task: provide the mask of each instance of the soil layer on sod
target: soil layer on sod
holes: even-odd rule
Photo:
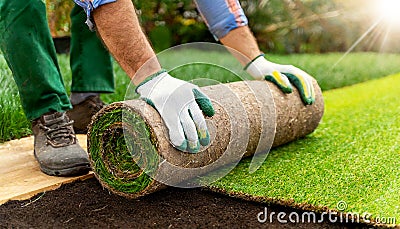
[[[12,201],[0,206],[0,227],[9,228],[209,228],[213,227],[222,228],[336,228],[360,228],[366,226],[361,224],[347,224],[331,223],[327,217],[320,223],[280,223],[275,215],[281,212],[286,212],[286,217],[282,219],[289,221],[288,217],[290,213],[301,216],[304,212],[289,208],[274,206],[268,206],[264,204],[233,198],[199,189],[186,189],[168,188],[138,199],[129,199],[113,194],[102,188],[96,179],[92,178],[87,180],[65,185],[57,190],[38,195],[29,200],[23,201]],[[268,220],[263,223],[258,222],[257,215],[261,212],[265,212],[266,208],[268,215],[275,212],[271,222]]]
[[[400,223],[400,120],[399,91],[400,74],[336,90],[324,92],[324,97],[326,108],[322,122],[315,132],[305,138],[278,148],[271,151],[262,167],[252,174],[248,173],[250,159],[245,159],[229,174],[209,187],[212,190],[233,196],[263,202],[280,204],[306,210],[321,211],[332,210],[350,215],[350,213],[363,218],[368,223],[378,223],[387,226]]]

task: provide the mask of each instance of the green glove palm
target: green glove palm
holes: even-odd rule
[[[201,92],[200,88],[193,84],[171,77],[166,71],[162,70],[149,78],[138,86],[136,90],[146,102],[154,107],[160,114],[169,131],[169,137],[172,145],[179,150],[194,153],[198,152],[200,148],[200,144],[204,146],[208,145],[210,142],[209,132],[202,112],[206,115],[210,117],[214,115],[214,110],[211,102],[209,98]]]
[[[293,93],[292,84],[297,88],[299,92],[303,102],[307,105],[311,104],[315,102],[315,94],[313,85],[312,81],[312,77],[302,70],[291,65],[283,65],[272,63],[265,59],[263,54],[255,59],[250,63],[246,66],[245,70],[256,79],[260,80],[263,79],[270,81],[277,85],[283,92],[288,93]]]

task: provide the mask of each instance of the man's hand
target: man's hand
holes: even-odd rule
[[[206,115],[210,117],[214,115],[214,110],[209,98],[201,92],[199,87],[190,83],[174,78],[163,70],[150,77],[139,85],[136,90],[146,102],[154,107],[159,113],[163,119],[169,131],[170,141],[174,147],[182,151],[187,151],[191,153],[197,153],[200,148],[200,144],[204,146],[208,145],[210,141],[209,133],[206,124],[202,111]]]
[[[300,93],[303,102],[307,105],[311,104],[315,102],[315,95],[314,88],[312,82],[312,77],[302,70],[298,68],[291,65],[283,65],[277,64],[270,62],[263,57],[265,56],[259,56],[246,66],[245,70],[256,79],[260,80],[263,79],[270,81],[277,85],[283,92],[288,93],[292,93],[292,84],[297,88]]]

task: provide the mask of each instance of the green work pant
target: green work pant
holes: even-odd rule
[[[50,111],[64,111],[70,109],[71,105],[60,73],[54,46],[47,23],[45,3],[41,0],[8,0],[0,2],[0,48],[12,72],[20,94],[21,102],[27,118],[32,120]],[[86,16],[80,8],[75,7],[71,14],[72,18],[71,60],[72,78],[71,92],[114,92],[114,83],[110,57],[95,33],[90,32],[84,23]]]
[[[70,59],[72,74],[72,79],[71,92],[97,92],[110,93],[114,92],[114,84],[113,71],[111,59],[109,52],[105,48],[102,42],[97,36],[95,32],[90,31],[85,23],[87,16],[83,9],[76,4],[71,13],[71,20],[72,24],[71,31],[71,48]]]

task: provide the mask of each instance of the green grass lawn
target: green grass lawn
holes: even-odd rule
[[[345,201],[347,205],[346,212],[371,214],[371,221],[374,217],[387,218],[395,217],[400,225],[400,108],[399,104],[400,90],[400,74],[355,85],[350,87],[324,92],[326,111],[322,122],[315,132],[305,138],[275,149],[270,152],[266,161],[254,174],[249,174],[248,169],[251,159],[245,159],[228,175],[210,186],[236,196],[250,195],[262,201],[279,203],[300,208],[305,207],[310,210],[336,209],[339,201]]]
[[[286,56],[278,55],[270,55],[270,60],[278,63],[291,64],[301,67],[315,77],[323,90],[327,90],[346,86],[395,73],[400,72],[400,54],[357,53],[348,55],[337,66],[332,66],[342,57],[342,53],[332,53],[330,54],[303,54]],[[0,53],[0,70],[1,76],[0,80],[2,87],[0,90],[0,120],[2,120],[0,128],[0,142],[29,135],[31,133],[30,128],[30,124],[25,118],[19,102],[17,89],[10,71]],[[230,74],[226,75],[211,71],[216,68],[210,68],[204,65],[194,65],[190,67],[182,68],[186,72],[175,72],[175,75],[185,80],[191,80],[199,77],[206,78],[211,78],[221,82],[227,82],[240,80],[240,77],[232,78]],[[183,60],[188,56],[196,56],[196,58],[209,58],[221,64],[230,68],[241,69],[236,62],[232,61],[232,57],[225,53],[198,51],[189,51],[186,55],[168,56],[163,60],[163,64],[168,67],[173,62]],[[115,79],[117,87],[116,92],[112,94],[102,95],[103,100],[108,103],[116,101],[124,100],[126,90],[129,80],[118,65],[114,64]],[[59,55],[60,68],[67,87],[68,93],[71,80],[71,74],[69,68],[69,60],[67,55]],[[247,74],[243,73],[242,77],[246,79],[250,78]]]

